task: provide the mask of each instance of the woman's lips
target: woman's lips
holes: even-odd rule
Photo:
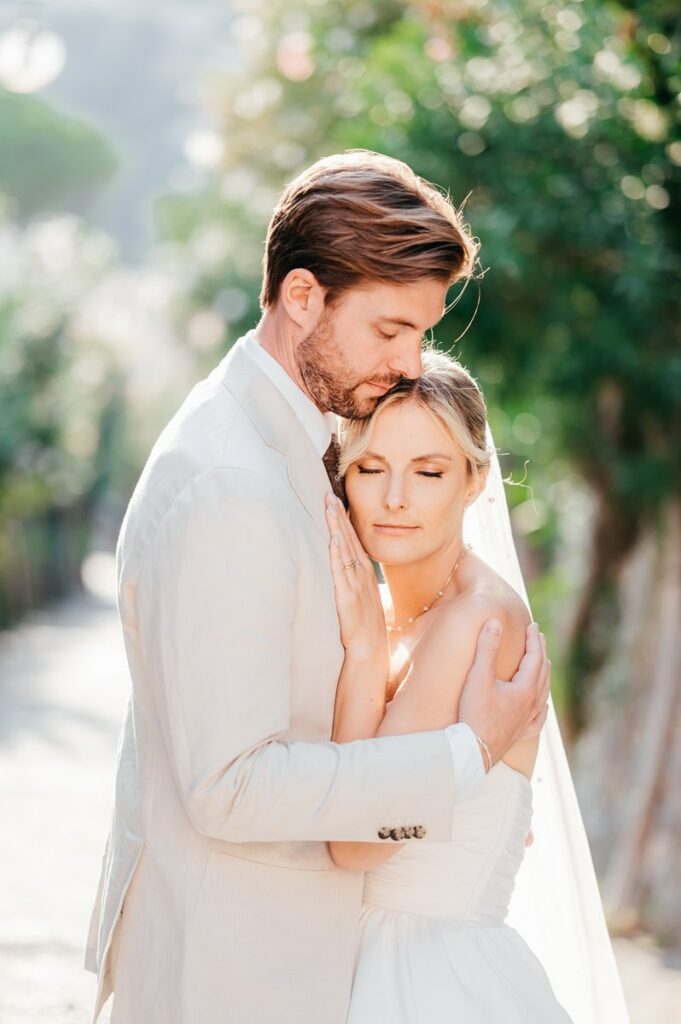
[[[381,533],[391,535],[401,535],[415,531],[419,527],[394,524],[373,524],[375,529]]]

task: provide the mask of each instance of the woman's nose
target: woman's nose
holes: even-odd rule
[[[384,496],[384,506],[387,510],[396,511],[406,507],[406,497],[400,481],[393,479],[389,485]]]

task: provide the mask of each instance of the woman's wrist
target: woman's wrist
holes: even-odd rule
[[[385,688],[389,666],[389,656],[387,644],[383,647],[369,644],[356,644],[345,649],[344,669],[350,678],[363,678],[366,685],[369,681],[373,681]]]

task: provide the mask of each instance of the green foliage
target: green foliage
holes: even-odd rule
[[[109,352],[96,339],[85,336],[77,327],[78,304],[106,267],[110,254],[106,241],[81,229],[74,219],[63,217],[42,221],[33,219],[96,187],[113,173],[117,164],[110,146],[94,128],[60,112],[42,98],[0,91],[0,265],[3,269],[0,284],[0,628],[15,620],[23,611],[59,594],[77,580],[89,533],[88,516],[95,495],[107,479],[112,452],[111,439],[120,409],[121,383]]]
[[[220,109],[228,156],[219,176],[200,199],[176,201],[175,218],[187,240],[207,222],[222,223],[238,243],[218,273],[219,286],[240,267],[241,283],[254,285],[269,203],[283,180],[321,154],[361,145],[393,154],[448,189],[457,202],[470,194],[466,215],[482,241],[482,303],[462,350],[470,362],[504,367],[500,379],[487,385],[492,400],[533,406],[547,395],[561,410],[553,425],[555,448],[566,451],[595,485],[614,492],[635,517],[650,512],[679,482],[681,463],[670,436],[681,424],[681,351],[678,316],[680,143],[676,141],[679,37],[673,33],[671,4],[641,5],[642,14],[621,4],[514,2],[354,3],[248,5],[249,14],[237,31],[251,32],[258,42],[243,71],[216,83],[214,105]],[[453,344],[473,307],[474,285],[465,300],[437,329],[440,343]],[[238,171],[249,176],[248,194],[229,199]],[[172,235],[172,216],[164,218]]]
[[[34,224],[27,232],[6,224],[0,226],[0,251],[13,253],[13,276],[5,279],[0,299],[0,627],[9,624],[22,610],[59,593],[76,578],[87,538],[87,516],[93,500],[106,481],[109,468],[111,429],[119,414],[121,382],[110,352],[77,326],[77,305],[107,263],[109,250],[87,234],[72,219],[63,219]]]
[[[251,299],[234,332],[249,324],[259,277],[259,257],[269,212],[284,181],[321,155],[353,147],[368,147],[400,158],[465,204],[466,216],[482,243],[480,275],[436,330],[438,342],[462,355],[485,387],[497,440],[516,479],[530,459],[529,483],[538,495],[551,495],[556,476],[567,464],[578,470],[595,495],[598,525],[589,595],[611,594],[614,572],[644,526],[681,485],[681,306],[681,143],[678,132],[681,34],[676,5],[670,1],[434,0],[426,4],[401,2],[249,0],[234,25],[244,63],[231,74],[214,78],[211,105],[225,141],[225,159],[202,196],[162,203],[165,232],[192,247],[206,230],[218,226],[228,240],[224,257],[196,281],[204,306],[236,281]],[[602,645],[583,635],[571,677],[577,722],[583,717],[583,692],[576,692],[599,661]],[[549,507],[526,536],[546,565],[552,558],[558,509]],[[463,341],[456,342],[475,310],[479,288],[481,305]],[[522,504],[526,495],[511,493],[512,504]]]
[[[110,146],[97,131],[81,121],[61,113],[43,99],[28,95],[19,95],[0,89],[0,191],[12,198],[17,216],[27,218],[44,211],[58,209],[60,204],[71,199],[75,193],[94,187],[111,176],[116,168],[116,160]]]

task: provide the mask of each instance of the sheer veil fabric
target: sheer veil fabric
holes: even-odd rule
[[[534,844],[528,848],[517,879],[508,921],[525,939],[544,966],[557,997],[575,1024],[628,1024],[628,1016],[605,919],[589,847],[553,705],[551,703],[547,722],[542,734],[533,781],[533,822]],[[464,515],[464,540],[529,603],[515,548],[500,466],[494,453],[485,490]],[[488,428],[488,446],[494,451],[493,440]]]

